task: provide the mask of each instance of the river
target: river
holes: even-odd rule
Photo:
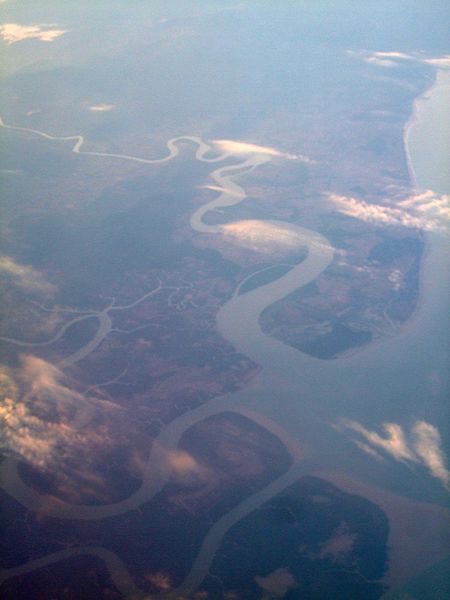
[[[360,422],[373,429],[388,420],[406,426],[413,417],[438,425],[442,434],[443,418],[447,414],[446,397],[448,390],[445,373],[448,359],[447,315],[448,305],[448,256],[444,250],[449,239],[438,233],[426,233],[426,251],[421,273],[421,295],[418,309],[401,334],[384,342],[372,344],[350,356],[334,360],[321,360],[302,353],[267,335],[260,328],[259,317],[266,307],[313,280],[332,263],[334,251],[327,239],[319,233],[288,223],[265,221],[264,226],[294,237],[309,250],[304,261],[276,280],[241,295],[237,293],[220,309],[217,319],[219,331],[239,351],[264,367],[250,388],[219,397],[176,419],[163,430],[154,443],[140,488],[124,501],[102,506],[78,506],[41,494],[21,481],[15,460],[3,462],[1,475],[3,488],[25,506],[53,517],[84,520],[104,518],[132,510],[149,501],[165,484],[170,476],[166,454],[176,449],[182,435],[191,426],[209,416],[228,410],[258,414],[272,432],[283,431],[284,439],[308,449],[307,458],[296,455],[290,470],[265,488],[243,501],[216,523],[205,538],[189,575],[180,587],[165,597],[172,598],[189,593],[201,583],[224,536],[231,526],[303,475],[321,470],[346,470],[352,475],[405,494],[416,475],[402,463],[392,463],[381,468],[349,441],[348,436],[334,427],[339,418],[347,418]],[[436,86],[416,102],[413,118],[404,134],[416,187],[446,193],[450,188],[435,162],[429,160],[430,153],[441,152],[440,144],[428,144],[430,137],[440,126],[434,115],[447,109],[444,99],[450,85],[450,72],[439,71]],[[271,159],[259,151],[238,164],[222,166],[212,171],[211,178],[222,190],[219,196],[196,211],[191,218],[191,227],[199,233],[223,234],[223,225],[207,225],[202,218],[209,211],[238,204],[246,198],[245,191],[235,179]],[[168,143],[169,155],[162,159],[151,160],[135,157],[81,151],[83,136],[58,138],[36,131],[27,131],[54,140],[74,140],[73,153],[150,163],[170,160],[178,154],[177,141],[184,138],[175,138]],[[230,155],[207,158],[210,147],[198,138],[188,137],[198,147],[196,159],[210,162],[220,162]],[[124,565],[100,549],[91,548],[90,553],[101,556],[113,574]],[[95,349],[100,335],[98,331],[96,336],[66,362],[71,364]],[[71,552],[65,551],[41,559],[47,564],[66,558]],[[38,560],[19,567],[20,573],[37,568]],[[3,580],[19,573],[17,568],[1,572]],[[425,494],[429,479],[425,478],[415,492]],[[385,481],[383,472],[390,472],[390,477]],[[428,142],[422,152],[422,140]],[[75,547],[73,555],[81,553]],[[139,591],[139,597],[149,597]]]

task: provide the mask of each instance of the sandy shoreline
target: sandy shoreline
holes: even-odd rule
[[[450,71],[447,69],[437,69],[435,78],[432,84],[421,94],[414,100],[412,113],[409,121],[405,124],[403,137],[408,169],[413,187],[417,192],[424,191],[424,187],[419,185],[417,181],[417,175],[413,165],[411,153],[411,148],[412,144],[410,139],[412,130],[426,117],[427,107],[426,103],[430,96],[434,93],[442,86],[448,86],[450,81]],[[433,262],[436,244],[436,240],[430,239],[432,234],[424,232],[424,250],[420,267],[418,301],[416,309],[406,324],[408,327],[420,319],[424,298],[426,286],[424,279],[429,267],[429,263]]]
[[[415,98],[412,107],[412,112],[409,120],[405,124],[403,128],[403,140],[407,162],[407,166],[411,182],[414,188],[418,189],[416,173],[412,163],[410,148],[410,141],[409,141],[411,130],[420,120],[421,105],[440,84],[439,79],[440,71],[437,71],[434,79],[432,83],[425,91]]]
[[[432,267],[441,253],[439,247],[437,234],[425,231],[423,234],[424,248],[419,267],[419,285],[417,305],[409,319],[402,325],[396,335],[391,338],[374,342],[371,346],[383,346],[387,343],[393,342],[400,337],[412,335],[422,319],[427,317],[426,300],[425,296],[430,283],[428,279],[433,271]],[[450,70],[446,68],[437,68],[434,80],[427,89],[414,99],[411,117],[405,124],[403,130],[403,140],[409,175],[413,192],[418,193],[425,191],[425,186],[418,185],[416,172],[414,168],[411,153],[411,131],[419,125],[422,120],[426,118],[427,102],[431,95],[443,87],[450,86]],[[363,349],[360,353],[365,353]]]
[[[409,175],[413,188],[418,192],[417,176],[412,163],[410,135],[413,128],[417,126],[423,116],[424,108],[423,104],[429,97],[441,84],[439,77],[442,71],[438,69],[435,74],[433,82],[423,93],[416,97],[413,103],[412,112],[410,118],[405,124],[403,130],[403,142],[406,156]],[[426,233],[424,235],[424,249],[419,268],[419,284],[417,304],[411,316],[401,329],[407,329],[420,318],[425,295],[424,274],[428,262],[430,257],[431,247],[431,243]]]
[[[434,79],[430,86],[414,100],[410,119],[404,124],[403,133],[404,146],[407,159],[407,165],[410,177],[413,187],[422,191],[424,186],[419,185],[417,181],[417,175],[413,165],[410,149],[411,144],[410,139],[411,130],[419,123],[426,109],[426,102],[435,91],[442,86],[450,86],[450,68],[437,68]]]
[[[388,517],[390,525],[389,540],[390,555],[388,571],[383,579],[386,584],[395,587],[402,584],[448,555],[448,545],[450,541],[450,512],[443,507],[413,500],[376,487],[340,472],[323,472],[314,473],[319,477],[329,481],[345,491],[363,496],[381,507]],[[376,347],[386,352],[386,345],[399,344],[399,350],[420,335],[420,331],[429,318],[430,308],[434,308],[434,297],[428,293],[436,277],[436,265],[442,266],[442,237],[426,231],[424,237],[425,246],[420,265],[418,301],[416,308],[411,316],[396,335],[391,338],[370,344],[371,351]],[[428,106],[427,101],[439,88],[450,86],[450,73],[448,69],[437,69],[435,78],[432,84],[414,100],[411,116],[403,128],[404,145],[413,193],[419,193],[424,190],[419,186],[411,155],[411,133],[427,116]],[[337,360],[355,359],[364,356],[365,350],[350,355],[344,356]],[[441,268],[438,272],[445,278],[446,272]]]

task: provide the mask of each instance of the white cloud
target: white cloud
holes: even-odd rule
[[[388,68],[396,68],[400,65],[398,63],[390,59],[380,58],[374,55],[370,55],[372,56],[363,57],[363,60],[369,64],[373,64],[377,66]]]
[[[347,54],[364,61],[366,63],[386,68],[396,68],[408,61],[431,65],[438,68],[450,68],[450,55],[426,58],[402,52],[392,51],[378,51],[372,52],[361,50],[357,51],[351,50],[347,50]]]
[[[255,154],[279,157],[292,160],[301,160],[304,162],[313,162],[307,157],[283,152],[271,147],[267,147],[245,142],[243,142],[232,140],[225,140],[213,140],[213,143],[223,152],[234,155],[249,154]]]
[[[256,220],[241,220],[221,226],[221,233],[228,240],[249,248],[258,252],[269,253],[276,251],[293,251],[305,245],[304,241],[299,233],[293,229],[281,224]]]
[[[61,383],[62,374],[54,367],[45,361],[32,356],[24,356],[22,360],[22,364],[15,374],[15,378],[20,384],[21,394],[12,373],[3,368],[0,374],[1,384],[0,415],[3,423],[0,445],[5,450],[19,455],[24,459],[40,468],[47,468],[58,458],[62,450],[62,445],[69,446],[77,442],[81,437],[78,431],[70,426],[67,417],[69,412],[83,399],[81,395]]]
[[[411,429],[410,436],[406,435],[402,427],[395,423],[383,423],[382,425],[385,435],[381,435],[375,431],[370,431],[356,421],[343,419],[339,422],[338,429],[347,429],[360,435],[366,441],[362,442],[357,437],[351,440],[362,450],[380,461],[381,457],[377,450],[381,450],[398,461],[421,464],[427,468],[432,476],[439,480],[445,489],[450,491],[450,472],[445,465],[446,459],[441,447],[441,440],[438,429],[431,424],[424,421],[417,421]]]
[[[89,110],[93,112],[107,112],[112,110],[116,107],[112,104],[100,103],[100,104],[89,106],[88,109]]]
[[[364,62],[378,66],[388,68],[395,68],[399,66],[399,64],[397,61],[400,53],[390,52],[373,52],[361,51],[347,50],[348,55],[364,61]]]
[[[42,273],[27,265],[21,265],[8,256],[4,255],[0,255],[0,275],[2,274],[12,279],[13,283],[27,292],[34,293],[32,292],[50,296],[54,295],[57,289],[55,285],[51,284],[44,276]]]
[[[84,481],[99,488],[103,485],[103,481],[89,469],[89,462],[94,463],[97,455],[106,451],[119,441],[108,433],[107,423],[110,413],[103,411],[101,424],[97,423],[92,417],[99,413],[100,401],[86,396],[76,390],[61,371],[47,361],[31,355],[24,355],[18,368],[9,370],[0,365],[0,418],[3,423],[0,434],[0,447],[4,452],[17,456],[44,471],[53,471],[58,477],[60,483],[71,477],[76,478],[79,482]]]
[[[350,420],[343,420],[341,423],[344,427],[358,433],[368,441],[371,445],[382,449],[396,459],[402,461],[410,460],[411,461],[417,461],[414,453],[409,449],[407,441],[401,426],[394,423],[383,423],[383,429],[386,435],[384,436],[372,431],[368,430],[358,422]]]
[[[200,190],[201,189],[205,189],[213,191],[216,191],[231,196],[243,198],[247,196],[243,190],[241,190],[225,189],[225,188],[215,185],[201,185],[203,186],[198,186]]]
[[[5,42],[9,45],[28,39],[36,39],[41,41],[50,42],[61,36],[69,30],[63,29],[45,29],[49,26],[41,25],[34,25],[26,26],[10,23],[0,25],[0,34]]]
[[[444,195],[440,196],[429,190],[409,196],[403,199],[397,199],[395,206],[384,206],[376,204],[370,204],[352,197],[343,196],[336,194],[329,194],[329,198],[338,211],[349,216],[371,223],[405,227],[433,231],[448,231],[450,224],[450,195]]]
[[[176,474],[180,475],[193,474],[197,473],[201,471],[201,467],[194,457],[190,454],[185,451],[181,450],[174,450],[167,453],[167,459],[171,467]]]
[[[415,59],[412,55],[401,52],[387,51],[389,52],[377,51],[379,52],[374,52],[373,55],[379,58],[397,59],[404,60],[415,60]]]
[[[319,555],[320,558],[330,558],[335,563],[347,563],[349,558],[353,550],[357,539],[357,535],[349,530],[348,524],[343,520],[338,527],[333,533],[331,537],[324,543]]]
[[[286,568],[279,568],[265,577],[256,576],[255,580],[260,587],[268,594],[263,597],[265,598],[283,598],[289,590],[296,588],[298,585],[292,573]]]
[[[437,428],[430,424],[424,421],[420,421],[415,424],[413,428],[413,433],[415,437],[414,447],[417,454],[430,471],[432,475],[440,480],[446,489],[450,491],[450,472],[445,465],[445,457],[441,449],[441,439]]]
[[[426,59],[422,62],[429,64],[438,68],[450,68],[450,54],[445,56]]]
[[[383,457],[375,450],[372,447],[365,443],[358,440],[353,440],[357,447],[367,454],[379,461],[383,460]]]

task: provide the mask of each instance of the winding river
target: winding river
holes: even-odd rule
[[[218,330],[236,349],[263,367],[251,388],[219,397],[177,418],[163,429],[153,444],[139,489],[122,501],[100,506],[83,506],[67,503],[29,488],[20,477],[17,460],[9,459],[2,464],[0,473],[3,489],[26,507],[50,517],[81,520],[102,519],[133,510],[152,499],[164,486],[172,474],[167,455],[176,449],[182,435],[194,424],[212,415],[231,410],[250,416],[277,435],[290,450],[294,463],[288,471],[263,489],[241,502],[214,524],[203,541],[190,572],[179,588],[158,597],[168,599],[186,596],[201,584],[226,533],[237,522],[302,476],[318,469],[342,469],[351,463],[353,475],[370,478],[370,459],[350,443],[346,436],[332,427],[339,418],[347,417],[376,426],[383,421],[403,422],[413,414],[431,420],[439,417],[445,391],[431,387],[434,373],[444,373],[446,341],[443,317],[447,308],[447,281],[441,276],[447,260],[443,250],[446,239],[435,234],[428,234],[428,250],[422,266],[422,293],[420,305],[411,323],[400,335],[385,342],[371,345],[351,356],[330,361],[313,358],[265,334],[260,328],[259,317],[268,306],[317,278],[333,261],[334,249],[323,235],[296,225],[277,221],[252,221],[294,238],[307,249],[307,258],[276,280],[240,295],[238,290],[220,310],[217,317]],[[209,175],[221,192],[217,197],[195,211],[190,220],[194,232],[223,235],[225,226],[205,224],[204,217],[210,211],[236,205],[246,199],[246,191],[237,181],[241,176],[274,158],[262,150],[249,153],[240,163],[217,166]],[[152,164],[167,162],[177,157],[179,142],[188,141],[197,146],[195,156],[198,161],[218,163],[237,159],[230,153],[211,156],[214,148],[193,135],[174,138],[167,143],[168,155],[154,160],[124,155],[83,151],[84,136],[55,137],[39,131],[7,125],[0,120],[1,127],[57,141],[74,141],[72,151],[77,154]],[[120,558],[104,548],[86,547],[66,550],[0,572],[0,581],[79,554],[93,553],[105,562],[117,587],[125,596],[149,600],[149,595],[136,588]],[[77,351],[59,364],[60,369],[79,361],[93,352],[113,328],[108,312],[124,308],[111,306],[103,310],[76,317],[68,323],[48,342],[33,343],[2,338],[6,342],[29,346],[53,343],[63,335],[71,324],[85,318],[98,318],[99,327],[93,338]],[[434,189],[432,169],[425,173],[418,168],[416,187]],[[426,115],[412,122],[407,137],[410,144],[420,143],[414,140]],[[432,96],[450,84],[450,73],[441,71]],[[411,473],[404,473],[403,465],[394,465],[406,486]],[[409,148],[410,158],[414,166],[421,161]],[[431,403],[424,407],[423,398],[429,398]]]

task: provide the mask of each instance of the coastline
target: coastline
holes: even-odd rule
[[[417,97],[414,101],[411,117],[405,125],[403,137],[408,169],[413,189],[419,193],[433,187],[428,185],[423,185],[423,182],[418,181],[417,169],[412,158],[411,148],[414,144],[411,140],[411,135],[415,128],[419,127],[423,119],[426,119],[427,108],[426,103],[434,93],[438,92],[440,88],[450,85],[450,70],[443,68],[437,68],[434,80],[430,87]],[[420,265],[419,274],[419,281],[418,302],[415,310],[406,324],[407,327],[420,320],[424,312],[425,290],[430,288],[430,280],[434,265],[440,254],[439,235],[426,231],[423,233],[424,245],[424,250]],[[446,193],[450,193],[449,189]]]
[[[366,365],[368,360],[381,359],[382,355],[396,347],[403,352],[405,345],[412,348],[423,336],[427,336],[429,332],[423,330],[432,329],[435,318],[435,310],[440,308],[443,313],[447,296],[442,288],[450,286],[446,276],[445,262],[450,263],[445,246],[449,235],[427,231],[423,231],[422,236],[424,247],[419,266],[419,286],[416,306],[410,317],[402,324],[394,335],[374,341],[364,347],[357,349],[353,352],[344,353],[332,360],[337,364],[343,364],[349,361]],[[433,185],[424,185],[418,179],[411,151],[413,144],[410,136],[413,131],[426,121],[428,108],[427,103],[433,94],[438,93],[442,87],[450,86],[450,68],[436,68],[434,79],[428,88],[415,98],[410,117],[403,127],[403,140],[408,170],[411,181],[411,193],[419,193],[427,190],[433,189]],[[450,189],[445,192],[450,193]]]
[[[418,189],[417,180],[417,176],[412,161],[410,147],[410,137],[411,131],[420,121],[420,105],[424,100],[428,99],[430,94],[440,85],[439,76],[442,70],[436,69],[435,75],[433,80],[429,87],[413,100],[412,111],[409,120],[404,124],[403,131],[403,143],[405,151],[409,176],[413,188]]]
[[[418,191],[431,188],[418,180],[417,170],[414,166],[411,151],[412,144],[410,139],[412,131],[415,127],[419,125],[426,111],[426,101],[442,87],[450,86],[450,67],[436,67],[434,79],[428,88],[415,98],[413,104],[410,118],[405,124],[403,128],[403,137],[404,145],[407,161],[407,166],[412,186]],[[450,190],[434,190],[438,193],[450,193]]]
[[[435,76],[431,85],[414,100],[410,118],[405,124],[403,131],[403,141],[407,162],[407,166],[412,187],[418,193],[421,188],[418,184],[416,171],[414,167],[411,152],[411,147],[412,143],[410,139],[412,130],[419,125],[424,116],[424,103],[442,84],[442,75],[446,72],[442,69],[437,68],[435,72]],[[425,276],[429,269],[429,263],[433,261],[434,257],[434,246],[429,232],[424,232],[423,237],[424,245],[423,254],[420,261],[419,272],[419,285],[417,303],[413,313],[401,329],[403,331],[420,321],[425,297]]]

